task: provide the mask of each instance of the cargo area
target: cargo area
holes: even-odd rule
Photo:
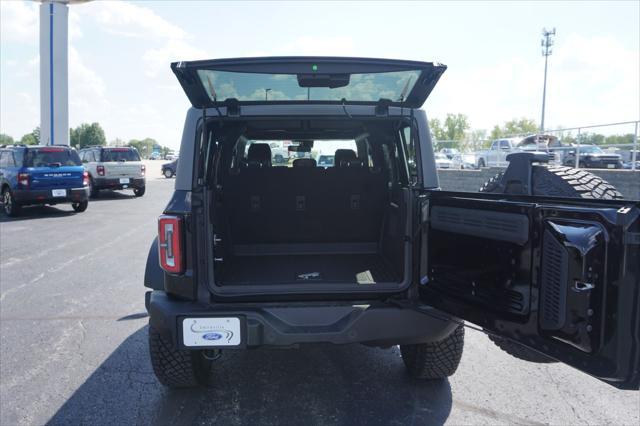
[[[212,207],[215,262],[215,286],[222,288],[247,286],[300,285],[310,289],[315,285],[329,285],[337,289],[343,286],[372,289],[381,284],[398,288],[408,275],[407,271],[409,192],[400,177],[398,151],[400,144],[399,130],[391,126],[386,130],[395,133],[394,139],[380,133],[378,140],[356,127],[342,130],[339,139],[323,140],[315,136],[311,151],[283,151],[281,142],[252,135],[245,129],[233,145],[227,145],[227,158],[222,152],[218,164],[216,193]],[[308,133],[301,142],[290,142],[294,146],[311,145]]]

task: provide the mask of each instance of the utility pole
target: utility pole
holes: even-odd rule
[[[544,132],[545,124],[544,126],[545,114],[546,92],[547,72],[548,58],[552,53],[552,47],[554,43],[553,38],[556,34],[555,26],[552,30],[548,30],[543,27],[542,34],[543,37],[541,41],[542,50],[542,54],[545,58],[544,77],[543,91],[541,120],[540,129],[541,133]]]
[[[265,91],[265,101],[268,101],[268,93],[273,89],[269,88],[266,88]]]

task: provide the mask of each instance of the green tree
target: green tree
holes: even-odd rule
[[[86,146],[101,145],[106,145],[106,139],[104,131],[98,122],[91,123],[93,124],[83,123],[75,129],[74,128],[70,129],[70,144],[77,148],[82,148]]]
[[[490,134],[490,139],[496,139],[504,137],[533,134],[538,132],[538,126],[533,119],[522,118],[518,119],[513,119],[504,123],[502,127],[495,125]]]
[[[429,125],[431,132],[433,138],[437,140],[446,140],[445,132],[439,119],[435,118],[430,120],[429,121]]]
[[[146,138],[142,140],[133,139],[129,141],[127,145],[136,148],[142,157],[147,158],[153,151],[154,146],[158,145],[157,141],[151,138]]]
[[[9,145],[14,144],[14,139],[10,136],[6,134],[2,133],[0,133],[0,145]]]
[[[456,141],[461,141],[465,138],[465,133],[470,127],[468,119],[466,115],[458,113],[459,114],[452,114],[448,113],[445,120],[444,124],[444,128],[446,139]]]
[[[30,133],[26,134],[21,138],[20,143],[26,145],[36,145],[40,143],[40,129],[41,128],[37,127]]]

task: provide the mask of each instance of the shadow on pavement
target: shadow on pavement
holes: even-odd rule
[[[18,216],[14,217],[8,217],[4,212],[0,213],[0,223],[11,222],[15,222],[36,219],[40,219],[54,217],[68,216],[77,214],[72,208],[70,203],[68,204],[59,204],[54,206],[46,205],[23,206]]]
[[[136,198],[132,190],[125,190],[117,191],[106,189],[104,189],[99,191],[98,197],[91,197],[89,203],[104,201],[116,200],[125,199],[131,199]]]
[[[110,425],[123,424],[405,424],[443,424],[451,411],[452,399],[449,381],[419,382],[407,377],[397,349],[382,350],[358,345],[341,346],[325,345],[309,345],[296,350],[255,350],[227,351],[214,366],[213,373],[217,378],[213,387],[175,391],[164,388],[155,380],[147,354],[147,328],[143,327],[124,341],[75,392],[49,421],[51,425],[74,424]]]

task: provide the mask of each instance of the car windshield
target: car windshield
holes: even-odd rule
[[[39,167],[62,166],[78,166],[82,164],[76,151],[71,149],[52,147],[43,147],[45,148],[28,149],[24,164],[27,167]]]
[[[341,82],[342,87],[301,87],[297,75],[293,74],[270,74],[248,73],[208,70],[197,70],[198,74],[202,84],[211,100],[223,101],[227,99],[236,99],[240,101],[293,101],[298,100],[339,101],[343,99],[350,101],[376,101],[380,99],[386,99],[394,101],[404,101],[415,85],[420,74],[420,70],[356,74],[351,74],[347,81]]]
[[[585,153],[603,153],[603,152],[599,147],[590,145],[588,146],[579,146],[579,148],[580,152]]]
[[[135,150],[127,148],[115,148],[111,149],[102,149],[102,157],[101,161],[106,162],[113,162],[140,161],[140,158],[138,154]]]
[[[436,159],[442,159],[447,160],[448,158],[445,154],[441,153],[436,153],[435,156]]]

